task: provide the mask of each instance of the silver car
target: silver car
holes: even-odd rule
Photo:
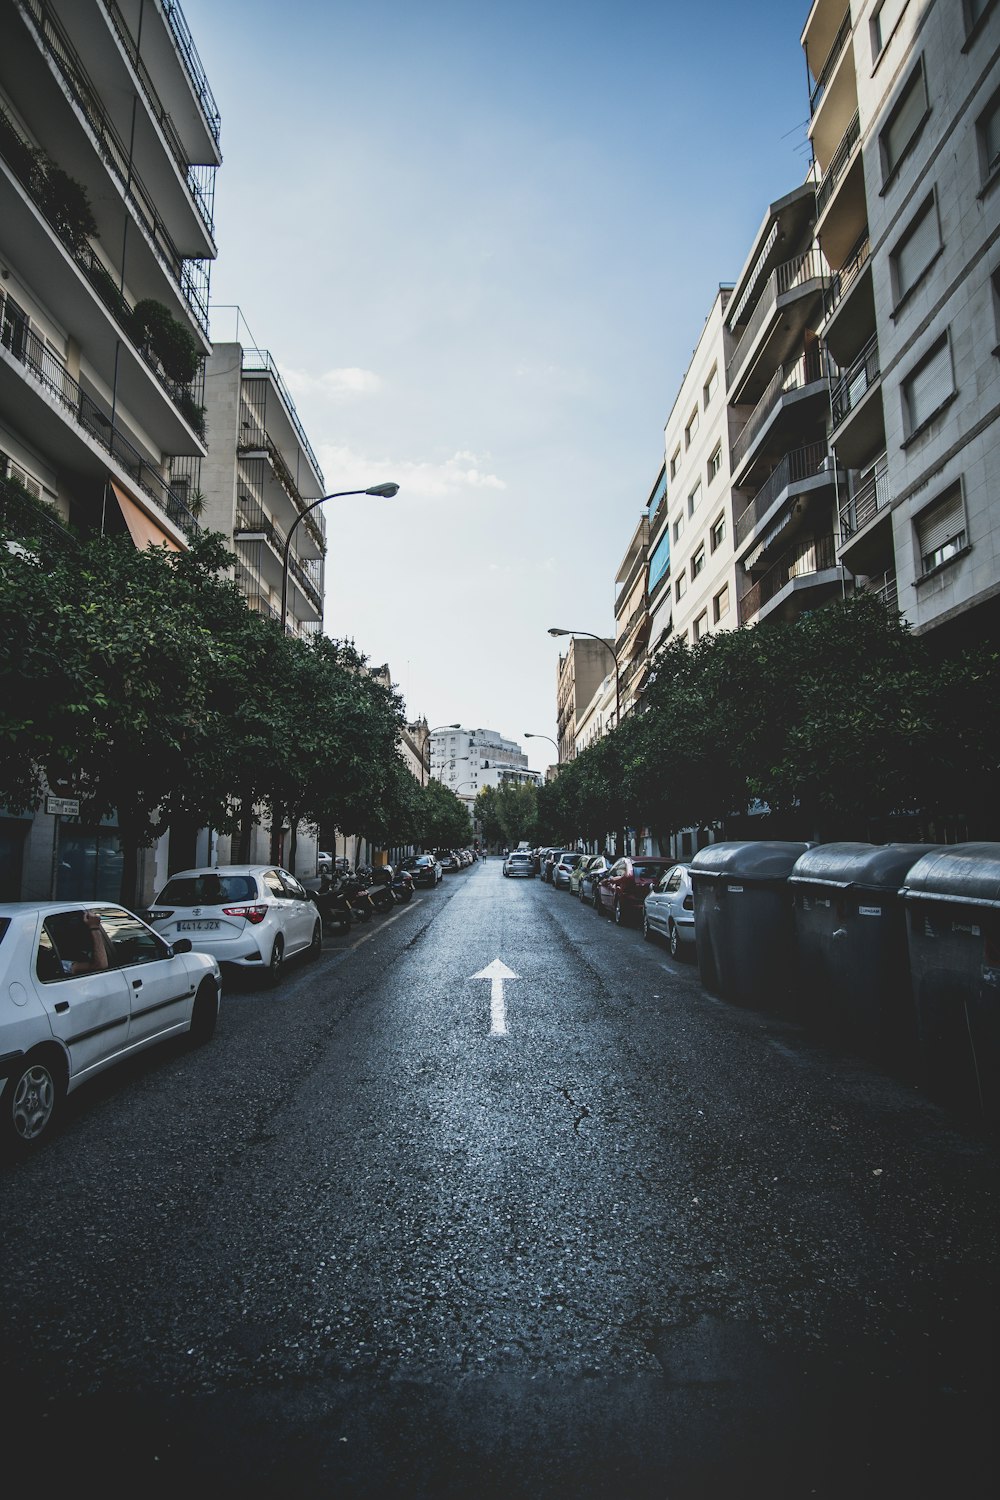
[[[552,884],[555,889],[570,890],[570,878],[572,873],[588,856],[582,853],[574,851],[568,851],[561,854],[553,867],[552,874]]]
[[[597,884],[601,877],[610,867],[610,861],[603,855],[594,855],[588,861],[585,868],[580,876],[578,887],[578,894],[581,901],[598,909],[599,903]]]
[[[285,959],[301,953],[317,959],[322,951],[322,919],[310,893],[291,873],[276,865],[232,865],[184,870],[171,876],[145,915],[151,926],[170,942],[189,937],[195,951],[212,954],[218,962],[260,975],[272,986],[278,982]]]
[[[523,877],[534,878],[535,874],[534,855],[529,851],[513,851],[506,856],[503,866],[503,876],[508,877]]]
[[[656,934],[667,938],[672,958],[679,959],[693,955],[695,943],[695,927],[693,889],[688,864],[676,864],[665,871],[645,898],[643,909],[643,936],[651,941]]]

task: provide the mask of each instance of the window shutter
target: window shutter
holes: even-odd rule
[[[946,544],[964,533],[964,517],[961,493],[956,491],[934,506],[917,519],[917,525],[920,555],[924,558],[936,552]]]
[[[895,112],[884,133],[883,139],[886,175],[891,174],[899,163],[923,116],[926,104],[922,69],[918,66],[909,80],[896,108]]]
[[[943,341],[924,362],[903,383],[908,421],[908,432],[916,431],[953,393],[954,387],[948,341]]]
[[[940,238],[936,211],[933,198],[929,198],[898,247],[894,258],[896,270],[897,296],[902,297],[916,282],[939,248]]]

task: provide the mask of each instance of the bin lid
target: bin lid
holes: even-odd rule
[[[901,894],[905,900],[923,900],[956,901],[975,906],[1000,907],[1000,843],[965,843],[933,849],[916,862],[909,871]]]
[[[709,845],[698,851],[690,862],[691,876],[717,879],[729,876],[741,878],[765,880],[785,880],[799,857],[811,846],[806,843],[759,840],[755,841],[723,841]]]
[[[828,886],[839,889],[858,887],[873,890],[898,892],[911,868],[920,857],[936,850],[940,846],[924,844],[898,844],[880,845],[858,842],[831,842],[808,849],[796,862],[788,878],[790,883]]]

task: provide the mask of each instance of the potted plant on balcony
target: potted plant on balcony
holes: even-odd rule
[[[159,362],[168,378],[183,386],[189,384],[197,372],[201,356],[201,351],[194,337],[188,329],[170,313],[169,309],[154,299],[143,299],[132,309],[131,330],[136,342],[140,347],[149,349]]]
[[[97,235],[97,225],[85,187],[49,159],[45,157],[39,195],[40,205],[61,238],[74,253],[81,254],[87,247],[89,238]]]

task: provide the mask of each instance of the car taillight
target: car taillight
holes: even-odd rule
[[[160,920],[165,920],[174,914],[170,909],[150,909],[145,912],[144,920],[148,922],[154,922]]]
[[[693,910],[693,895],[689,894],[684,897],[683,903],[683,909],[688,910]]]
[[[223,915],[245,918],[249,922],[254,925],[261,923],[267,915],[267,907],[263,905],[255,905],[251,906],[223,908]]]

